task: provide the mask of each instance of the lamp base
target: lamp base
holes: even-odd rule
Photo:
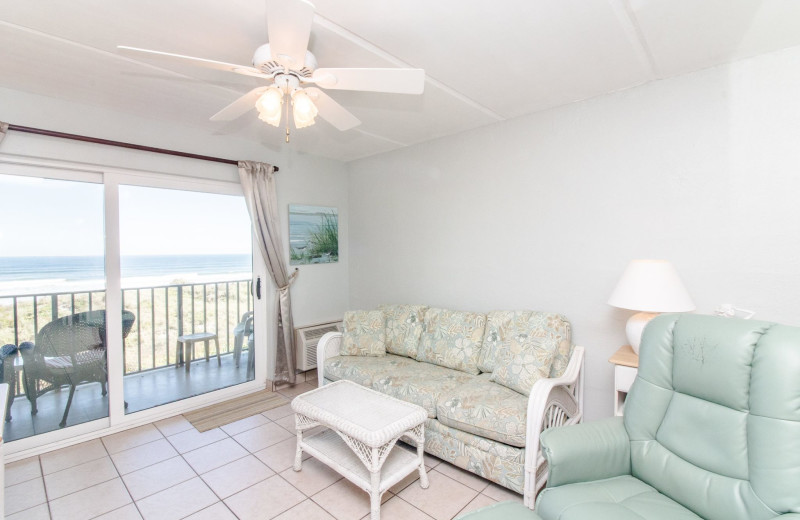
[[[626,326],[626,332],[627,338],[634,352],[638,355],[643,330],[647,323],[660,313],[638,312],[630,317],[627,321]]]

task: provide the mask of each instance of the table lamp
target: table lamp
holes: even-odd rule
[[[642,332],[647,323],[661,312],[686,312],[694,310],[695,306],[673,265],[665,260],[633,260],[628,265],[608,301],[609,305],[619,308],[638,311],[628,319],[626,326],[627,337],[634,352],[638,355]]]

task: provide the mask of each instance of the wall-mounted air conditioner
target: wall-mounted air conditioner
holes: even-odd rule
[[[295,336],[297,367],[297,371],[304,371],[316,369],[317,364],[317,345],[320,338],[325,334],[329,332],[336,332],[342,330],[342,322],[330,322],[302,327],[295,329]]]

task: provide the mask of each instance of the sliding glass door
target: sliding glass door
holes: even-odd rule
[[[40,164],[20,163],[0,157],[0,315],[0,379],[11,387],[4,436],[12,453],[73,436],[196,407],[219,397],[201,395],[239,385],[215,395],[232,395],[258,387],[254,378],[265,379],[264,352],[264,338],[256,325],[262,326],[266,303],[252,296],[253,258],[250,219],[238,184],[122,170],[108,172],[79,169],[75,164],[44,161]],[[263,272],[263,262],[257,257],[258,272]]]
[[[0,207],[0,345],[0,377],[10,388],[4,439],[8,442],[108,417],[106,310],[104,239],[104,196],[100,176],[82,175],[83,181],[50,179],[0,174],[0,191],[3,195]]]
[[[249,218],[243,197],[211,193],[127,185],[119,185],[119,222],[122,304],[124,311],[136,317],[133,327],[127,332],[123,322],[126,413],[130,413],[245,382],[254,379],[252,267],[252,247]]]

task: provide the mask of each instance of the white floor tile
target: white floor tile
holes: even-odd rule
[[[222,500],[274,475],[273,471],[252,455],[248,456],[227,464],[202,475],[203,480]]]
[[[434,470],[428,473],[430,485],[428,489],[423,489],[419,486],[413,485],[406,487],[398,496],[418,509],[438,520],[448,520],[452,518],[472,500],[477,496],[478,492]]]
[[[291,415],[272,421],[285,429],[292,434],[296,436],[296,424],[294,415]]]
[[[43,473],[47,474],[62,470],[76,465],[107,456],[108,454],[103,444],[99,439],[86,442],[40,455]]]
[[[326,488],[311,498],[326,511],[338,520],[359,520],[370,512],[370,501],[369,496],[366,492],[345,479],[341,479],[332,485]],[[382,502],[389,500],[393,495],[387,491],[382,498]]]
[[[52,500],[113,479],[119,476],[109,456],[85,463],[71,467],[61,471],[45,475],[44,480],[48,499]]]
[[[131,503],[118,509],[109,512],[92,520],[141,520],[142,518],[135,504]]]
[[[175,486],[198,476],[183,458],[177,456],[125,475],[122,478],[133,499],[137,501],[156,493]]]
[[[5,520],[50,520],[49,505],[46,503],[40,505],[27,509],[11,515],[5,516]]]
[[[223,431],[217,428],[201,433],[193,428],[168,437],[169,442],[173,445],[178,452],[182,454],[221,440],[228,437]]]
[[[512,501],[523,502],[523,497],[522,495],[503,487],[495,483],[491,483],[481,492],[484,494],[497,501]]]
[[[51,501],[50,502],[51,515],[53,520],[80,520],[92,518],[120,508],[126,504],[131,503],[131,499],[122,481],[118,478]]]
[[[161,432],[166,437],[194,428],[193,427],[190,422],[181,415],[176,416],[161,420],[153,423]]]
[[[260,426],[269,422],[269,419],[260,414],[257,414],[250,417],[224,425],[220,427],[226,433],[231,436],[235,435],[254,428]]]
[[[224,501],[231,511],[241,520],[262,520],[272,518],[295,506],[306,498],[303,494],[292,486],[277,474],[228,498]]]
[[[218,498],[205,484],[201,479],[198,477],[177,485],[138,501],[137,505],[141,514],[145,520],[176,520],[181,519],[203,509],[217,502]]]
[[[109,453],[112,454],[138,446],[152,442],[163,438],[161,432],[152,424],[145,425],[107,436],[102,438],[102,441]]]
[[[281,406],[267,411],[262,413],[266,418],[273,421],[289,415],[293,415],[294,413],[289,403]]]
[[[498,502],[493,499],[483,494],[480,494],[477,496],[458,513],[459,516],[479,509]]]
[[[293,466],[295,456],[296,444],[296,438],[292,437],[259,451],[255,452],[254,455],[276,472],[280,472]],[[303,452],[303,460],[310,458],[310,454]]]
[[[197,473],[201,474],[229,463],[246,456],[250,453],[230,437],[222,440],[183,454],[184,459],[188,462]]]
[[[5,465],[5,487],[7,487],[42,476],[40,460],[38,456],[35,456],[11,463]]]
[[[197,512],[186,518],[186,520],[237,520],[236,516],[231,512],[223,502],[218,502],[202,510]]]
[[[30,480],[11,486],[5,488],[5,515],[9,515],[32,508],[33,507],[47,502],[44,484],[42,477]]]
[[[437,471],[473,489],[479,491],[484,490],[491,482],[475,474],[457,467],[447,462],[442,462],[436,466],[436,471]]]
[[[433,518],[400,498],[400,497],[394,496],[381,505],[381,520],[433,520]],[[365,520],[370,520],[369,514],[362,519]]]
[[[276,517],[275,520],[295,520],[299,519],[308,520],[335,520],[334,517],[329,514],[312,500],[308,499]]]
[[[293,436],[290,433],[278,425],[273,423],[269,423],[244,432],[233,437],[236,441],[252,453],[254,453]]]
[[[301,471],[297,472],[290,468],[282,472],[281,475],[284,479],[307,496],[311,496],[339,480],[343,477],[338,473],[314,458],[310,458],[302,463],[302,467]]]
[[[166,439],[159,440],[111,455],[111,458],[120,474],[124,475],[170,458],[177,456],[178,452],[174,448]]]

